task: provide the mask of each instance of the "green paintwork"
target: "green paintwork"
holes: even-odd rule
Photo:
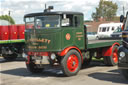
[[[0,44],[4,44],[15,43],[22,43],[26,41],[23,39],[18,39],[16,40],[0,40]]]
[[[26,40],[26,43],[28,47],[31,46],[33,47],[36,46],[36,48],[32,48],[31,50],[30,48],[27,50],[32,51],[57,51],[61,50],[61,31],[60,33],[61,29],[57,28],[53,29],[36,29],[35,34],[32,30],[32,32],[28,32],[28,35],[26,32],[26,38],[27,40],[33,39],[42,40],[40,41],[33,41],[27,42]],[[27,37],[30,36],[30,38],[28,39]],[[44,48],[39,48],[42,47]]]
[[[63,28],[64,30],[62,32],[62,49],[72,46],[75,46],[79,48],[80,49],[85,49],[85,48],[84,44],[85,46],[84,40],[85,42],[84,37],[84,33],[83,29],[79,28],[73,28],[69,27],[71,28]],[[66,34],[69,33],[71,37],[71,39],[69,40],[66,39]],[[79,41],[77,36],[81,36],[81,35],[83,36],[79,38],[81,39]],[[81,34],[76,34],[77,32],[79,33],[83,33]]]
[[[85,42],[84,38],[85,40],[84,35],[84,31],[83,27],[84,29],[83,22],[83,16],[73,15],[79,17],[80,21],[79,25],[80,23],[80,25],[76,27],[63,27],[62,30],[62,49],[64,49],[71,46],[75,46],[79,48],[80,49],[85,49]],[[71,36],[71,39],[69,40],[66,39],[66,35],[68,32]],[[80,39],[79,41],[77,36],[82,36],[78,38],[80,38]],[[77,34],[77,33],[81,33],[82,34]]]
[[[81,49],[84,49],[84,36],[80,39],[82,40],[78,40],[78,38],[76,36],[76,32],[82,32],[83,36],[84,34],[84,33],[82,29],[74,28],[67,28],[61,27],[63,28],[48,29],[36,29],[35,34],[34,31],[26,33],[25,32],[26,36],[26,40],[35,39],[33,38],[35,38],[39,40],[46,39],[50,40],[50,43],[46,42],[42,42],[34,41],[28,42],[26,41],[26,45],[29,46],[35,46],[38,48],[30,49],[27,50],[31,51],[40,51],[38,52],[45,51],[61,51],[66,48],[70,46],[76,46]],[[71,37],[70,40],[66,40],[66,34],[69,33]],[[39,46],[47,46],[47,48],[45,49],[39,49]],[[27,38],[29,36],[32,38]]]
[[[66,48],[71,46],[75,46],[79,48],[80,49],[85,49],[84,35],[83,22],[83,16],[81,15],[74,15],[74,16],[78,16],[79,18],[81,22],[79,22],[80,25],[76,27],[74,26],[70,27],[66,27],[52,28],[44,29],[46,28],[42,29],[44,28],[38,29],[30,29],[26,30],[25,34],[26,46],[28,47],[26,47],[28,51],[32,51],[39,52],[43,51],[43,52],[47,51],[48,52],[55,51],[53,52],[61,51]],[[68,41],[66,38],[66,34],[69,34],[70,35],[70,39]],[[44,42],[41,42],[42,39],[46,39],[50,41],[50,43],[46,42],[48,41]],[[78,37],[76,36],[81,36],[79,40],[78,41]],[[42,46],[44,46],[43,48],[39,48]],[[31,39],[36,39],[32,41]],[[82,34],[77,34],[77,33],[81,33]]]

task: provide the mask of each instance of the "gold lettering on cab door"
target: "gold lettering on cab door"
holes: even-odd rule
[[[83,36],[83,32],[76,32],[76,36],[79,41],[80,41]]]

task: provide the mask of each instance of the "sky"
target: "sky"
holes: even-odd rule
[[[39,12],[43,12],[44,8],[45,8],[45,4],[47,4],[47,6],[52,6],[50,5],[54,6],[54,11],[69,11],[82,12],[84,15],[84,20],[92,20],[91,15],[94,11],[95,13],[95,9],[98,5],[100,0],[0,0],[0,15],[3,15],[8,14],[9,10],[10,12],[10,16],[15,20],[16,24],[23,24],[24,22],[23,23],[23,18],[25,14]],[[123,11],[123,5],[125,8],[125,14],[127,10],[128,12],[128,0],[109,0],[107,1],[112,1],[118,5],[117,16],[119,16],[123,13],[122,9]]]

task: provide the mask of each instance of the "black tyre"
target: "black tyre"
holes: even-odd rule
[[[99,37],[97,36],[96,35],[96,39],[99,40]]]
[[[28,70],[32,73],[41,73],[42,72],[44,68],[38,66],[32,62],[28,63],[30,64],[26,64]]]
[[[27,58],[25,62],[26,62],[27,69],[32,73],[41,73],[44,68],[40,65],[35,64],[31,58],[31,56],[27,56]]]
[[[83,57],[84,57],[82,67],[83,68],[88,66],[92,60],[92,58],[93,54],[89,52],[85,52],[87,53],[82,53]]]
[[[61,61],[61,64],[63,72],[66,76],[71,76],[76,75],[79,71],[81,67],[81,63],[82,63],[81,57],[79,52],[75,50],[70,50],[64,57]]]
[[[117,65],[118,61],[118,47],[119,46],[115,45],[112,50],[112,52],[111,56],[104,56],[104,63],[109,66],[113,66]]]
[[[121,71],[124,77],[128,80],[128,69],[121,69]]]
[[[8,61],[11,61],[16,60],[16,59],[18,55],[14,53],[15,54],[3,54],[4,59]]]

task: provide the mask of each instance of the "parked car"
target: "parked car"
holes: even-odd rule
[[[96,38],[96,33],[94,32],[87,32],[87,36],[88,40],[95,40]]]
[[[112,38],[121,38],[122,36],[122,29],[121,28],[117,28],[111,35]]]

